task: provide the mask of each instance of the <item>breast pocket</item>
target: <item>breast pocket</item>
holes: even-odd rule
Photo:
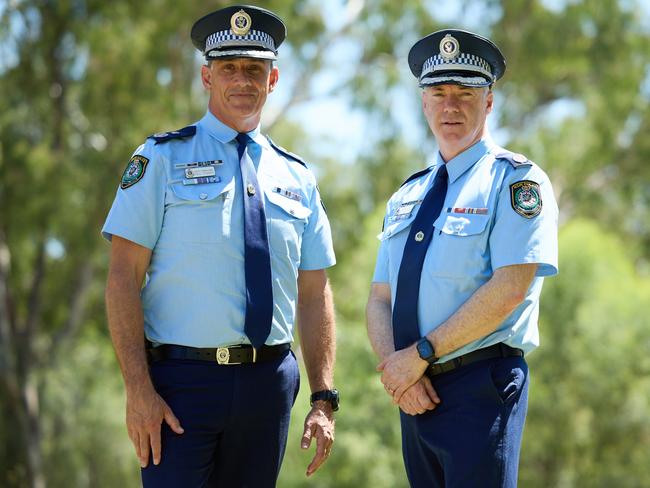
[[[277,255],[288,255],[295,264],[300,262],[300,250],[303,234],[312,210],[304,204],[304,199],[298,200],[287,197],[270,189],[265,189],[267,226],[271,251]]]
[[[171,190],[167,195],[166,209],[163,225],[163,233],[168,235],[179,241],[191,243],[217,243],[229,235],[230,223],[230,213],[232,206],[232,190],[234,184],[232,180],[226,183],[222,182],[200,185],[185,186],[180,182],[171,184]]]
[[[426,268],[432,275],[444,277],[458,277],[473,276],[482,271],[489,264],[487,231],[490,215],[452,215],[445,213],[438,217],[434,224],[434,233],[428,258],[430,265]]]

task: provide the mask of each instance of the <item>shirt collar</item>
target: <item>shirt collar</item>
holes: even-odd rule
[[[495,146],[489,135],[485,135],[484,137],[474,144],[447,162],[446,162],[448,174],[450,183],[456,180],[477,162]],[[445,162],[439,151],[436,158],[436,168]]]
[[[212,136],[223,143],[227,143],[233,140],[238,134],[236,130],[225,124],[220,120],[208,109],[204,117],[197,123]],[[259,125],[254,129],[247,133],[253,140],[259,144],[262,144],[265,139],[261,134]]]

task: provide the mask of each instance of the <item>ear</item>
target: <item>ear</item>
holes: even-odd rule
[[[493,92],[491,88],[488,88],[488,92],[486,98],[486,114],[490,114],[492,110],[493,106]]]
[[[279,80],[279,70],[277,66],[274,66],[271,70],[269,74],[269,93],[273,91],[277,85],[277,84]]]
[[[211,77],[212,75],[210,67],[203,65],[201,68],[201,77],[202,83],[204,87],[206,90],[210,90],[212,82],[211,81]]]

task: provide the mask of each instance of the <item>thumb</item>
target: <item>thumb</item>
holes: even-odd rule
[[[314,431],[314,426],[310,424],[305,424],[305,428],[301,442],[301,448],[304,449],[308,449],[310,446],[312,438]]]
[[[164,419],[165,421],[175,433],[179,434],[183,434],[184,430],[181,426],[179,421],[172,411],[168,406],[165,406],[164,411]]]
[[[379,371],[383,371],[386,365],[387,361],[387,358],[377,365],[376,370]]]

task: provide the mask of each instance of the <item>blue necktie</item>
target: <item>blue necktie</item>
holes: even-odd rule
[[[409,234],[405,245],[399,270],[392,319],[393,333],[395,349],[399,350],[407,347],[420,339],[418,315],[418,302],[422,269],[424,261],[434,230],[433,223],[441,212],[445,198],[447,189],[448,175],[446,165],[442,165],[437,173],[433,185],[426,195],[411,226]]]
[[[240,133],[236,138],[238,145],[238,150],[242,180],[242,190],[244,205],[245,276],[246,288],[246,309],[244,330],[254,348],[260,348],[265,342],[271,329],[273,314],[273,301],[271,267],[265,214],[263,202],[263,196],[258,183],[255,167],[247,149],[247,144],[256,144],[246,133]]]

